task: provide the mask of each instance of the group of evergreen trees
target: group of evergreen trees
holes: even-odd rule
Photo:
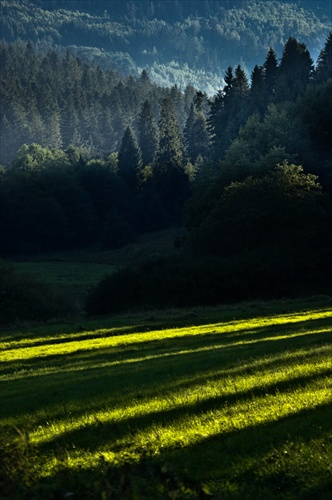
[[[177,86],[164,90],[152,84],[145,70],[138,79],[125,78],[84,63],[69,52],[62,59],[55,52],[39,53],[31,43],[1,44],[0,58],[5,77],[1,81],[1,149],[3,168],[0,176],[1,208],[0,239],[1,253],[31,252],[93,245],[111,246],[123,244],[131,240],[136,233],[163,228],[183,221],[183,207],[194,185],[196,192],[211,176],[224,186],[233,181],[241,181],[249,175],[264,172],[285,160],[302,164],[307,171],[318,174],[326,189],[331,189],[330,137],[332,109],[331,104],[331,53],[332,37],[330,33],[315,68],[306,46],[292,37],[286,42],[280,64],[273,49],[269,50],[264,63],[253,70],[250,85],[243,69],[238,65],[234,70],[229,66],[224,77],[225,85],[212,100],[189,85],[183,93]],[[209,199],[198,196],[197,209],[191,209],[191,218],[196,228],[204,213],[203,204],[210,206],[213,195],[209,194]]]
[[[243,61],[243,68],[252,68],[256,61],[262,59],[270,45],[280,54],[285,41],[291,35],[304,41],[316,57],[331,24],[331,10],[328,1],[322,0],[169,0],[110,0],[58,1],[48,0],[0,0],[0,37],[8,42],[31,40],[48,50],[64,51],[69,46],[72,53],[85,61],[95,61],[106,69],[113,68],[124,74],[138,75],[142,68],[148,68],[152,80],[163,86],[171,86],[174,82],[184,88],[188,83],[214,94],[220,83],[220,73],[229,65],[235,66],[238,61]]]
[[[332,126],[332,34],[330,34],[314,68],[310,55],[304,45],[291,38],[286,42],[280,65],[271,48],[264,64],[253,69],[251,87],[239,65],[234,72],[230,67],[225,76],[225,86],[212,101],[208,118],[208,128],[212,144],[194,183],[194,194],[186,205],[186,238],[179,253],[171,257],[155,259],[121,270],[101,281],[89,295],[86,306],[88,313],[100,314],[140,307],[166,307],[208,304],[256,298],[267,298],[319,293],[331,293],[332,273],[332,146],[330,133]],[[195,104],[198,117],[200,107],[198,93]],[[187,121],[188,128],[192,119],[193,105]]]
[[[139,136],[145,166],[153,159],[154,151],[147,152],[146,147],[156,149],[157,133],[154,122],[159,120],[159,102],[169,94],[176,109],[176,116],[182,126],[189,111],[195,90],[189,84],[183,93],[175,84],[170,90],[152,84],[145,70],[139,79],[121,77],[112,71],[104,71],[100,67],[87,64],[80,59],[73,57],[68,50],[63,59],[54,51],[44,53],[36,50],[31,42],[25,44],[0,42],[0,63],[3,76],[0,83],[1,100],[0,104],[1,136],[0,164],[6,165],[12,161],[18,149],[24,144],[37,143],[48,148],[65,148],[72,145],[90,150],[90,155],[100,155],[118,150],[125,130],[128,126],[132,127]],[[155,138],[144,137],[148,130],[150,134],[154,130]],[[147,140],[152,142],[148,147]]]

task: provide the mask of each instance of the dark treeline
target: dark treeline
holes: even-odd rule
[[[330,34],[314,68],[306,47],[291,37],[287,42],[279,65],[272,48],[268,52],[264,65],[254,67],[250,87],[241,68],[229,68],[225,76],[226,85],[210,103],[208,123],[211,145],[194,184],[194,195],[187,204],[186,211],[187,236],[180,253],[171,257],[154,259],[120,271],[104,279],[89,295],[86,306],[89,314],[100,314],[140,307],[190,306],[251,299],[331,293],[332,273],[332,145],[330,134],[332,127],[332,35]]]
[[[53,51],[45,54],[36,52],[30,42],[25,45],[2,43],[0,55],[5,78],[1,80],[1,151],[4,167],[0,179],[0,199],[2,216],[0,226],[0,251],[6,255],[101,245],[106,248],[121,245],[133,240],[138,233],[156,230],[183,222],[183,204],[194,187],[196,194],[214,179],[224,187],[235,181],[241,181],[250,175],[262,175],[285,161],[303,165],[305,171],[319,175],[326,191],[331,189],[330,141],[331,119],[331,38],[330,34],[315,68],[305,45],[292,37],[286,42],[280,64],[272,48],[263,63],[253,69],[250,85],[241,66],[229,67],[224,77],[225,85],[212,100],[189,85],[183,93],[176,85],[170,89],[162,89],[151,83],[145,70],[137,80],[132,77],[122,79],[113,73],[83,63],[68,52],[62,59]],[[195,195],[198,200],[189,211],[188,227],[198,227],[205,211],[205,203],[209,209],[213,196]]]
[[[242,67],[228,68],[224,76],[225,86],[211,99],[188,85],[184,93],[176,86],[164,90],[152,84],[145,70],[138,79],[126,78],[83,63],[68,52],[63,59],[54,52],[40,53],[30,44],[1,44],[1,56],[6,77],[2,79],[1,115],[4,151],[8,163],[0,172],[0,251],[3,256],[78,248],[108,248],[129,243],[137,234],[185,223],[187,234],[176,257],[151,261],[135,268],[124,270],[108,278],[90,294],[87,309],[94,314],[138,305],[151,306],[208,303],[301,291],[324,290],[330,286],[332,245],[332,176],[330,131],[332,127],[332,37],[330,33],[315,65],[305,45],[291,37],[286,41],[280,62],[271,48],[260,66],[255,66],[249,82]]]

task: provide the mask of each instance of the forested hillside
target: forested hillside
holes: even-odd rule
[[[89,25],[93,33],[95,19],[109,19],[109,12],[91,14],[97,2],[86,2],[86,13],[58,9],[60,2],[45,2],[50,9],[46,15],[39,5],[26,1],[4,6],[2,19],[12,19],[5,29],[12,29],[12,37],[33,35],[31,40],[2,41],[0,45],[0,146],[0,255],[4,257],[78,249],[99,250],[123,246],[144,233],[172,227],[180,227],[183,234],[174,241],[176,255],[171,258],[155,259],[132,269],[124,269],[107,279],[88,297],[87,310],[93,314],[127,307],[204,304],[261,296],[272,296],[309,291],[329,293],[331,285],[332,253],[332,142],[332,32],[326,34],[316,61],[303,40],[290,35],[283,43],[280,56],[271,46],[257,59],[249,76],[243,64],[230,65],[220,73],[220,89],[211,96],[192,85],[163,87],[154,82],[149,71],[142,69],[136,78],[87,60],[81,50],[66,49],[58,51],[53,39],[65,26],[64,19],[78,18],[67,33],[74,33],[78,25],[85,37]],[[121,4],[126,11],[117,10],[117,33],[123,35],[122,18],[130,32],[132,24],[140,25],[139,15],[130,17],[127,4]],[[236,16],[242,9],[233,10],[233,2],[223,2],[222,14]],[[258,12],[258,2],[241,2],[243,12]],[[296,8],[287,2],[263,2],[273,8]],[[1,298],[10,296],[0,269]],[[215,3],[206,1],[205,7],[211,19]],[[55,19],[59,24],[51,37],[44,20],[54,27]],[[309,36],[317,18],[311,14],[312,25],[303,28]],[[317,2],[317,13],[324,17],[324,5]],[[29,9],[34,9],[34,22],[27,22]],[[12,20],[24,12],[19,25]],[[152,3],[162,13],[162,3]],[[298,20],[304,11],[298,4]],[[187,22],[186,11],[179,18]],[[141,2],[129,4],[138,8]]]
[[[331,189],[330,141],[331,119],[331,35],[329,35],[315,68],[306,45],[291,37],[285,44],[280,65],[273,49],[269,50],[262,65],[256,65],[249,82],[241,66],[229,67],[224,76],[226,85],[212,99],[188,85],[184,93],[176,86],[166,90],[153,84],[144,70],[139,79],[123,78],[112,72],[84,63],[69,52],[62,58],[53,51],[41,53],[30,43],[1,44],[1,60],[6,78],[1,80],[1,160],[6,166],[0,177],[1,222],[0,227],[1,252],[6,255],[100,245],[106,248],[121,245],[134,239],[136,234],[183,223],[183,205],[193,191],[198,192],[203,185],[204,196],[198,195],[189,212],[188,227],[196,231],[205,212],[213,207],[215,194],[209,192],[206,186],[218,177],[219,193],[233,181],[242,181],[251,175],[266,175],[277,165],[286,162],[303,165],[305,171],[319,176],[326,191]]]
[[[250,72],[255,64],[263,58],[271,45],[279,56],[288,37],[293,36],[306,43],[314,58],[316,58],[331,27],[331,9],[328,1],[224,0],[191,0],[149,1],[143,0],[131,1],[113,0],[105,1],[95,0],[81,1],[1,0],[0,30],[2,38],[11,43],[18,39],[34,41],[47,50],[55,48],[60,51],[69,46],[72,53],[86,60],[96,62],[107,69],[117,70],[122,73],[137,75],[144,69],[148,69],[151,79],[161,85],[169,86],[176,83],[184,88],[188,83],[211,94],[215,93],[222,83],[222,75],[229,65],[241,64],[246,71]]]

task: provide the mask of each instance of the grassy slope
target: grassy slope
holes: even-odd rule
[[[90,287],[97,284],[106,274],[110,274],[115,270],[122,266],[133,263],[153,255],[164,255],[174,251],[174,239],[181,234],[181,229],[171,229],[164,231],[143,235],[139,238],[137,242],[118,249],[99,251],[82,251],[43,255],[35,257],[22,258],[14,262],[15,267],[18,271],[35,275],[45,283],[61,290],[66,294],[75,294],[79,298],[84,296]]]
[[[72,493],[79,498],[290,498],[328,498],[332,482],[332,303],[322,298],[312,303],[277,302],[268,304],[250,304],[228,308],[175,311],[105,319],[78,325],[56,325],[4,332],[2,336],[0,378],[2,384],[0,419],[5,444],[2,448],[4,485],[0,485],[10,497],[15,490],[18,499],[35,492],[37,498]]]

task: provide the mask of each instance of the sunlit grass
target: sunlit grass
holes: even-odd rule
[[[43,333],[38,328],[33,335],[26,332],[8,332],[0,343],[1,425],[4,431],[16,428],[27,436],[37,462],[34,479],[36,484],[46,478],[49,486],[54,481],[56,492],[80,484],[69,475],[82,477],[89,472],[94,474],[93,484],[112,467],[120,489],[112,497],[122,498],[121,481],[125,481],[134,499],[133,491],[141,491],[137,498],[152,498],[154,489],[167,497],[172,483],[180,498],[195,498],[202,494],[232,498],[276,498],[284,494],[288,498],[299,498],[318,492],[322,499],[332,485],[332,307],[312,310],[183,326],[183,321],[176,327],[153,327],[141,318],[137,327],[115,319],[99,328],[86,326],[85,331],[69,331],[66,326]],[[141,484],[140,473],[128,472],[127,466],[153,469],[149,484]],[[56,479],[62,470],[67,470],[66,479]]]

